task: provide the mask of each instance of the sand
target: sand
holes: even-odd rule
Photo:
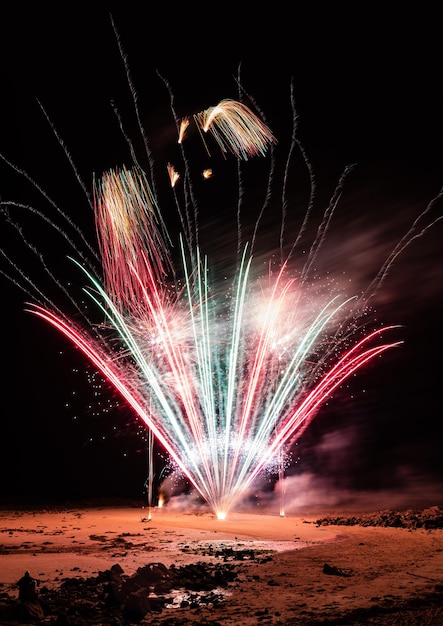
[[[128,577],[149,563],[161,563],[168,567],[205,562],[230,562],[238,576],[224,591],[225,600],[220,606],[195,609],[173,608],[163,611],[161,616],[147,615],[142,623],[171,623],[171,615],[180,623],[216,623],[225,625],[342,623],[355,624],[443,624],[443,569],[443,529],[418,527],[400,528],[344,523],[317,523],[324,518],[333,519],[334,514],[280,515],[268,513],[232,513],[226,520],[218,520],[210,513],[191,513],[126,505],[0,511],[0,589],[5,595],[17,597],[19,578],[27,571],[39,582],[39,588],[57,589],[68,577],[82,579],[95,576],[118,563]],[[236,554],[243,554],[249,549],[255,558],[235,559]]]

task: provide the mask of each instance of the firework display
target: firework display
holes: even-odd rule
[[[254,237],[242,245],[230,277],[222,283],[212,278],[211,258],[201,247],[195,215],[177,201],[177,220],[183,226],[176,242],[169,233],[158,196],[148,173],[135,163],[130,167],[117,167],[102,174],[93,185],[93,205],[101,269],[96,270],[59,227],[55,227],[72,247],[71,260],[83,284],[90,306],[75,305],[84,319],[68,314],[22,271],[15,280],[29,296],[27,310],[51,324],[74,344],[115,389],[168,454],[173,463],[220,519],[224,517],[242,500],[261,472],[281,458],[283,450],[290,450],[323,405],[345,381],[377,357],[403,342],[392,337],[397,326],[369,328],[364,319],[370,298],[377,291],[398,255],[417,237],[423,235],[437,220],[425,222],[428,206],[396,246],[362,295],[327,292],[314,301],[309,297],[312,268],[326,234],[345,176],[339,183],[302,265],[294,256],[294,245],[275,265],[270,257],[267,274],[261,275],[254,266]],[[202,136],[211,132],[224,155],[241,160],[266,158],[278,141],[266,124],[243,103],[227,99],[193,117]],[[177,121],[178,141],[183,154],[184,174],[170,162],[165,167],[173,192],[183,183],[192,199],[191,178],[185,145],[191,117]],[[9,212],[15,203],[2,201],[4,216],[19,231]],[[73,221],[58,210],[58,214],[75,228]]]

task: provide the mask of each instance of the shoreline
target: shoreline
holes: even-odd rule
[[[361,624],[362,615],[368,617],[365,623],[396,626],[400,623],[431,626],[443,624],[443,509],[438,506],[401,512],[386,509],[371,513],[347,514],[336,512],[284,516],[241,512],[220,521],[211,513],[155,510],[149,520],[143,507],[97,506],[83,507],[71,506],[30,510],[0,510],[0,590],[3,600],[0,604],[0,623],[8,625],[7,610],[16,615],[24,609],[18,601],[17,581],[28,571],[38,582],[41,620],[32,623],[43,624],[57,616],[82,609],[88,616],[83,623],[109,623],[110,613],[120,619],[132,601],[144,612],[142,624],[185,624],[214,623],[224,626],[254,626],[265,623],[275,626],[309,626],[331,620],[335,623]],[[121,589],[110,605],[110,588]],[[163,585],[157,589],[152,578],[155,573]],[[136,596],[130,599],[124,589],[132,589]]]

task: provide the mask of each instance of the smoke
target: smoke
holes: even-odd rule
[[[431,506],[443,506],[443,496],[441,492],[441,485],[428,475],[418,475],[413,467],[404,466],[396,468],[396,477],[399,482],[399,487],[373,490],[355,490],[337,485],[334,479],[308,472],[284,478],[282,482],[275,482],[273,491],[266,488],[251,490],[248,497],[238,504],[235,510],[248,513],[277,514],[282,512],[285,516],[325,512],[323,513],[367,512],[387,509],[400,510],[425,508]],[[210,512],[210,508],[195,491],[190,493],[170,494],[165,505],[169,511],[185,512],[191,514],[206,513]],[[264,480],[262,486],[269,483]]]
[[[399,486],[395,488],[371,490],[355,490],[338,487],[333,480],[307,473],[285,479],[283,485],[276,484],[276,490],[267,501],[267,507],[278,507],[282,500],[281,492],[283,488],[283,498],[285,514],[296,514],[307,509],[321,510],[360,511],[370,511],[384,509],[394,509],[419,508],[443,504],[443,498],[439,484],[429,476],[416,474],[414,468],[404,466],[396,469],[396,477],[399,482]]]

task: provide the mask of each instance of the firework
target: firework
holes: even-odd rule
[[[72,260],[86,284],[84,291],[100,316],[100,324],[90,321],[90,306],[82,324],[51,301],[23,272],[19,271],[22,288],[33,297],[26,309],[50,324],[76,345],[118,392],[218,517],[223,519],[246,494],[259,474],[280,457],[284,448],[290,449],[324,404],[343,383],[372,360],[403,342],[388,338],[396,326],[367,329],[362,322],[370,298],[380,286],[396,258],[413,239],[425,233],[435,222],[419,226],[428,209],[423,212],[399,243],[361,297],[328,294],[310,305],[309,274],[325,237],[345,176],[326,210],[301,272],[290,271],[294,246],[275,268],[270,261],[267,276],[255,278],[253,240],[241,246],[232,275],[222,286],[211,280],[211,261],[200,249],[197,224],[178,204],[181,223],[185,225],[176,243],[171,241],[159,203],[147,174],[136,165],[109,171],[95,182],[93,203],[101,264],[100,272],[76,254],[77,249],[63,230],[57,229],[73,249]],[[225,100],[195,117],[203,132],[212,131],[223,152],[229,151],[240,160],[264,154],[277,141],[267,126],[241,102]],[[181,179],[172,165],[167,165],[173,192]],[[188,196],[192,198],[188,161],[183,159]],[[7,212],[7,220],[24,236]],[[11,210],[15,203],[2,202],[2,206]],[[183,136],[184,126],[178,135],[181,147]],[[45,270],[52,277],[40,256]]]
[[[180,178],[180,174],[177,172],[172,164],[168,163],[167,168],[170,181],[171,187],[174,187],[176,185]]]
[[[242,103],[229,99],[225,99],[215,106],[209,108],[195,116],[197,123],[205,133],[211,132],[223,152],[229,151],[239,158],[246,159],[259,155],[265,155],[269,146],[276,143],[276,139],[270,129],[263,123],[261,119]]]
[[[352,340],[343,330],[352,300],[334,297],[319,310],[299,312],[302,295],[294,278],[287,278],[284,264],[266,286],[250,280],[252,258],[245,247],[239,269],[227,293],[215,294],[209,279],[208,260],[202,257],[198,248],[190,255],[181,241],[181,269],[167,272],[172,262],[166,254],[167,246],[157,225],[161,223],[142,172],[124,169],[106,174],[96,189],[96,220],[103,263],[103,283],[82,267],[89,283],[87,293],[106,318],[105,325],[114,339],[98,341],[89,330],[36,305],[29,309],[54,326],[73,342],[116,388],[219,517],[223,517],[244,495],[254,480],[286,444],[291,443],[309,423],[327,398],[350,376],[370,360],[402,342],[396,341],[380,342],[381,331],[370,332],[348,347]],[[171,280],[174,273],[183,277],[178,283]],[[225,303],[228,294],[231,300],[227,310]]]
[[[178,142],[180,144],[182,143],[186,133],[186,131],[189,125],[189,118],[187,117],[181,120],[179,133]]]

